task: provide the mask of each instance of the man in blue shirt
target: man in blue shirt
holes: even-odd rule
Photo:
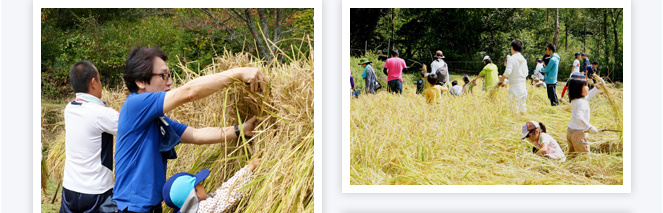
[[[545,82],[547,89],[548,97],[551,102],[551,106],[558,106],[558,101],[556,93],[556,88],[558,71],[558,67],[560,59],[560,56],[555,52],[556,48],[554,44],[550,43],[546,47],[546,54],[551,56],[549,62],[545,68],[541,69],[541,73],[544,73],[545,77]]]
[[[162,188],[166,181],[167,158],[174,158],[173,153],[162,151],[160,146],[173,140],[170,149],[181,140],[185,143],[202,144],[220,143],[238,138],[239,134],[239,126],[221,127],[211,127],[196,129],[169,119],[164,114],[186,103],[206,97],[223,88],[237,79],[250,83],[251,91],[258,91],[263,89],[263,75],[258,68],[237,68],[214,74],[203,76],[190,81],[181,87],[171,90],[170,70],[165,62],[167,56],[158,48],[139,47],[133,49],[127,58],[123,78],[128,89],[131,93],[127,98],[122,107],[119,116],[115,160],[115,183],[113,199],[117,204],[121,212],[161,212]],[[254,122],[256,121],[255,116],[242,124],[243,131],[248,137],[253,135]]]

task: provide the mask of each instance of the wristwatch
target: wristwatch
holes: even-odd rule
[[[235,133],[238,139],[239,137],[240,139],[240,131],[238,125],[235,125],[234,128]]]

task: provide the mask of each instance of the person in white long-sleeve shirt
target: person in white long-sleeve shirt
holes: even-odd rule
[[[443,59],[445,58],[442,51],[438,50],[439,51],[436,51],[435,59],[431,64],[431,72],[425,74],[425,77],[433,73],[437,75],[438,77],[438,85],[445,86],[448,90],[449,79],[448,66]],[[437,72],[439,68],[444,68],[442,67],[447,67],[446,72],[440,73],[435,73]]]
[[[523,47],[523,42],[517,39],[511,42],[511,46],[510,50],[512,54],[511,57],[508,57],[505,71],[503,75],[499,77],[499,81],[501,82],[508,78],[508,81],[510,85],[509,90],[509,96],[511,100],[514,105],[516,113],[520,112],[525,113],[526,111],[526,102],[527,94],[526,83],[526,79],[528,72],[527,62],[520,52]]]
[[[596,87],[590,91],[588,87],[588,83],[584,75],[580,73],[573,73],[568,84],[569,98],[572,110],[571,118],[567,130],[568,152],[569,154],[582,153],[586,153],[590,152],[589,139],[588,133],[598,133],[598,129],[590,123],[590,115],[591,111],[589,106],[588,101],[598,93],[598,89]],[[604,83],[601,78],[600,83]]]

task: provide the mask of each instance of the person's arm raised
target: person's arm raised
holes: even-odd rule
[[[262,72],[257,68],[247,68],[235,68],[219,73],[203,76],[192,80],[180,87],[167,92],[164,100],[163,109],[163,113],[166,113],[175,108],[184,104],[185,103],[194,101],[208,96],[222,89],[226,86],[234,81],[234,79],[238,79],[246,83],[250,83],[250,88],[252,92],[264,90],[264,78]]]

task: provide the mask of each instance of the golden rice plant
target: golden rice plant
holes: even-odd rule
[[[229,212],[313,212],[313,174],[314,130],[313,49],[308,56],[301,53],[291,63],[285,64],[274,61],[267,64],[244,53],[233,53],[226,51],[211,64],[200,70],[194,71],[190,69],[192,61],[186,64],[178,61],[178,67],[183,70],[182,74],[173,78],[173,89],[199,76],[216,73],[238,67],[259,67],[268,79],[268,89],[261,93],[250,92],[247,85],[242,82],[236,81],[224,89],[208,97],[181,106],[166,114],[172,119],[195,128],[237,125],[254,115],[258,116],[255,129],[258,133],[251,138],[243,138],[219,144],[203,145],[182,144],[175,147],[179,158],[168,161],[167,178],[178,172],[196,173],[203,169],[209,169],[212,173],[203,183],[209,193],[214,190],[252,159],[256,147],[262,150],[262,163],[254,172],[253,181],[245,188],[245,197]],[[52,143],[60,147],[50,150],[48,159],[50,172],[60,174],[53,179],[61,180],[64,158],[64,134]],[[119,90],[104,90],[103,99],[108,101],[108,106],[119,110],[126,98],[126,92]],[[172,211],[164,205],[166,212]]]
[[[527,114],[516,114],[508,98],[508,88],[497,88],[491,92],[482,92],[480,87],[474,89],[474,93],[457,97],[445,92],[440,105],[427,105],[423,95],[415,94],[415,86],[405,79],[403,95],[393,95],[383,90],[374,95],[362,95],[351,100],[350,127],[351,184],[356,185],[557,185],[580,185],[623,184],[622,138],[613,132],[606,132],[590,135],[591,153],[561,162],[550,160],[535,155],[531,152],[533,145],[529,140],[522,140],[521,126],[527,121],[534,120],[544,123],[549,134],[558,141],[563,151],[567,151],[566,129],[570,119],[571,108],[568,102],[556,107],[550,106],[545,88],[536,88],[528,84]],[[589,101],[591,112],[591,123],[601,129],[614,129],[621,127],[621,119],[617,119],[610,103],[602,92]],[[615,95],[614,102],[621,107],[623,99]],[[609,91],[619,94],[621,90],[608,86]],[[452,75],[450,80],[461,80],[461,75]],[[613,144],[607,149],[603,144]]]

